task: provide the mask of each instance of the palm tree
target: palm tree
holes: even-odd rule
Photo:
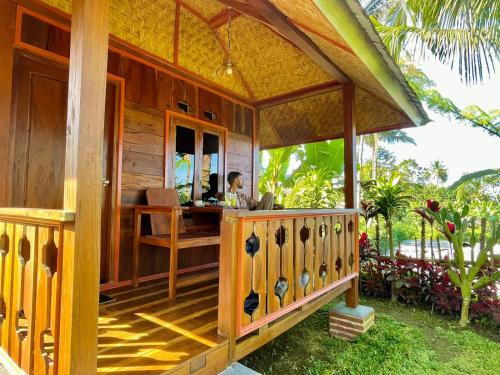
[[[483,78],[483,70],[487,71],[489,75],[494,71],[494,64],[500,54],[500,29],[497,24],[500,12],[500,2],[494,0],[364,0],[365,9],[371,17],[374,24],[392,55],[397,60],[407,52],[413,53],[418,52],[423,56],[431,54],[441,62],[454,68],[454,62],[458,62],[458,72],[467,84],[480,82]]]
[[[437,160],[433,162],[432,162],[430,167],[426,172],[430,178],[434,178],[437,186],[441,185],[440,184],[440,183],[444,183],[447,181],[448,177],[448,170],[441,161]]]
[[[384,218],[386,225],[386,229],[389,239],[389,249],[391,258],[395,258],[393,235],[392,229],[393,219],[408,207],[412,197],[406,194],[406,190],[399,182],[399,177],[386,180],[379,180],[371,192],[373,201],[378,213]]]
[[[376,180],[377,176],[377,160],[380,142],[389,144],[402,143],[416,145],[416,141],[403,130],[394,130],[385,132],[369,134],[362,139],[372,150],[372,171],[371,176],[372,180]]]

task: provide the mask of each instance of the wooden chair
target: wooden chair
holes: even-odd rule
[[[140,244],[147,244],[171,249],[170,250],[169,285],[169,298],[172,299],[176,297],[176,290],[178,262],[178,250],[196,247],[220,244],[220,233],[187,232],[182,215],[183,210],[180,206],[177,193],[175,189],[156,188],[154,189],[148,189],[146,193],[148,204],[147,206],[134,206],[134,217],[135,229],[134,227],[132,282],[133,286],[137,288],[138,282]],[[152,235],[141,235],[141,225],[142,215],[150,215]]]

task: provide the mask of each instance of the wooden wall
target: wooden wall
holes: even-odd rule
[[[120,224],[120,254],[119,281],[128,280],[130,276],[130,266],[133,223],[132,222],[132,206],[136,204],[145,204],[145,192],[146,188],[166,186],[165,161],[168,156],[165,152],[165,110],[175,111],[219,125],[226,127],[230,134],[228,138],[226,176],[229,171],[236,170],[243,174],[247,182],[244,192],[251,194],[253,163],[252,133],[254,109],[228,97],[224,92],[220,94],[202,86],[196,82],[169,71],[168,67],[160,64],[156,65],[142,59],[142,55],[133,51],[124,52],[114,47],[108,54],[108,72],[125,80],[125,101],[123,131]],[[69,29],[50,24],[31,15],[24,14],[22,18],[21,39],[22,47],[35,54],[40,54],[66,64],[69,56]],[[168,268],[168,252],[158,248],[144,248],[141,252],[140,276],[166,272]],[[179,269],[218,261],[218,249],[201,249],[180,252],[179,257]],[[180,101],[190,105],[187,114],[178,105]],[[211,118],[207,117],[206,112],[216,114]]]
[[[15,26],[15,4],[9,1],[0,1],[0,54],[1,58],[0,81],[0,178],[0,206],[5,206],[10,205],[9,182],[8,174],[9,168],[10,130],[10,116],[12,81],[13,55],[13,50]]]
[[[251,138],[234,133],[229,133],[226,149],[227,147],[227,156],[226,179],[228,172],[235,171],[242,173],[244,180],[244,185],[243,192],[249,195],[252,195],[252,168],[253,166],[252,161],[253,157],[252,150],[253,146]]]

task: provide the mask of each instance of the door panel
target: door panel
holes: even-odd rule
[[[28,56],[18,53],[15,58],[13,93],[13,124],[15,141],[12,156],[12,168],[13,184],[11,205],[19,207],[63,209],[65,152],[66,142],[66,119],[68,75],[67,68],[52,64],[36,57]],[[101,279],[106,282],[109,277],[109,261],[111,254],[110,246],[112,211],[112,184],[114,157],[114,138],[116,102],[117,98],[115,85],[107,84],[103,153],[103,177],[110,180],[109,186],[103,189],[102,206],[102,220]]]

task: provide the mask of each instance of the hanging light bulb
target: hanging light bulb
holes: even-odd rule
[[[214,76],[232,76],[235,68],[232,61],[231,48],[231,37],[232,15],[232,9],[233,8],[229,7],[228,21],[227,26],[227,54],[225,62],[222,63],[214,73]]]
[[[232,13],[232,9],[233,8],[229,7],[228,26],[228,55],[227,59],[226,72],[228,75],[232,75],[233,71],[232,61],[231,54],[231,29]]]
[[[232,75],[233,73],[233,68],[231,58],[228,58],[226,68],[226,72],[228,75]]]

